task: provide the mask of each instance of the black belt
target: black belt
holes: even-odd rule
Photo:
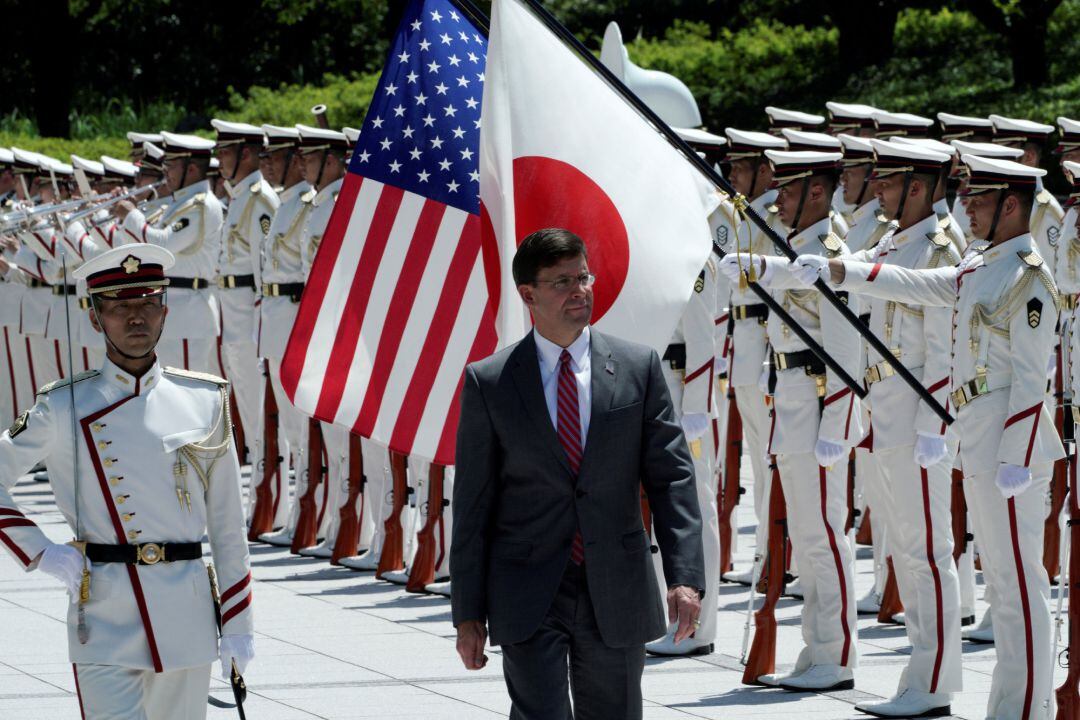
[[[672,344],[667,347],[662,358],[664,361],[668,362],[672,370],[680,370],[685,371],[686,367],[686,348],[685,344],[680,343],[678,344]]]
[[[268,297],[288,297],[295,303],[299,302],[305,287],[305,283],[301,282],[293,282],[291,283],[264,283],[262,286],[262,295]]]
[[[73,285],[52,285],[52,291],[55,296],[62,296],[66,294],[73,297],[77,295],[77,286]]]
[[[255,288],[255,278],[252,273],[247,275],[225,275],[218,278],[217,284],[220,289]]]
[[[208,288],[210,284],[209,281],[199,278],[169,277],[169,288],[191,289],[194,290]]]
[[[130,564],[151,565],[161,562],[169,562],[200,559],[203,553],[201,543],[191,542],[189,543],[144,543],[137,545],[115,545],[87,543],[86,552],[87,558],[93,562],[109,563],[114,562]]]
[[[35,288],[50,287],[50,284],[44,281],[33,278],[28,278],[28,287]]]
[[[785,353],[773,353],[773,359],[776,370],[785,370],[797,368],[805,368],[806,373],[810,375],[821,375],[826,373],[826,367],[824,363],[818,359],[816,355],[810,350]]]
[[[731,310],[732,317],[737,321],[745,320],[755,318],[762,322],[768,319],[769,307],[763,303],[733,306]]]
[[[865,325],[869,326],[871,315],[870,313],[865,313],[858,316],[859,320]]]

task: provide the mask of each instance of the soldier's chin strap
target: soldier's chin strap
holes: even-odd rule
[[[316,180],[315,185],[316,191],[322,188],[322,180],[327,158],[330,149],[326,149],[322,151],[322,157],[320,163],[319,171]]]
[[[860,207],[863,204],[864,198],[869,187],[871,176],[873,173],[873,167],[872,164],[868,166],[863,178],[861,188],[855,204],[856,207]]]
[[[107,332],[103,323],[100,322],[101,313],[98,296],[91,294],[91,301],[94,309],[99,319],[99,326],[109,348],[128,360],[143,360],[154,354],[164,329],[164,323],[163,321],[157,335],[149,351],[141,355],[132,355],[123,351],[112,341]],[[166,294],[162,292],[162,305],[165,306],[166,302]]]
[[[791,231],[792,235],[799,233],[798,225],[802,215],[807,197],[811,178],[807,177],[802,179],[802,187],[799,200],[796,211],[791,224]]]
[[[902,218],[913,177],[913,173],[909,172],[905,172],[903,185],[895,217],[895,219],[898,224],[902,222]]]
[[[994,241],[994,238],[1003,208],[1006,195],[1006,190],[998,190],[999,195],[992,221],[986,239],[986,241],[992,245]]]

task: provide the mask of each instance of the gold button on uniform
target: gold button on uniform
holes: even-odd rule
[[[140,530],[131,530],[127,532],[127,537],[132,540],[136,539],[141,532]]]
[[[91,429],[95,432],[100,432],[104,427],[104,425],[100,423],[94,423],[91,425]]]
[[[106,467],[110,467],[115,463],[114,459],[110,458],[105,458],[102,464]]]
[[[106,441],[99,441],[97,444],[98,448],[102,450],[106,449],[110,443]]]
[[[121,505],[125,503],[128,496],[126,495],[118,495],[115,499],[116,503]]]
[[[114,486],[114,487],[118,485],[123,478],[119,476],[113,476],[109,478],[110,485]]]
[[[121,516],[124,522],[129,522],[135,515],[135,513],[125,513]]]

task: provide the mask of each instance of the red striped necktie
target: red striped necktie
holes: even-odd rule
[[[570,366],[571,356],[565,348],[560,355],[557,402],[557,435],[567,456],[571,470],[576,479],[583,453],[581,435],[577,381]],[[570,558],[573,563],[580,565],[584,559],[584,545],[581,533],[577,530],[572,541]]]

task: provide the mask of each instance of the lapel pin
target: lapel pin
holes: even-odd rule
[[[605,362],[604,369],[608,374],[615,375],[615,370],[613,361],[609,360]]]

